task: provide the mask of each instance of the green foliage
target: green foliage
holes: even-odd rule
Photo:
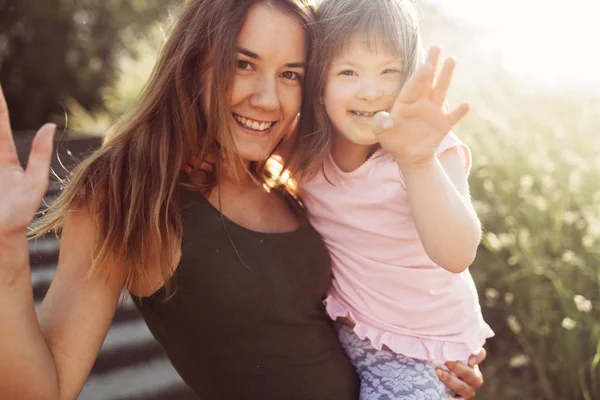
[[[599,155],[600,102],[582,97],[537,92],[532,95],[497,87],[494,97],[474,99],[476,110],[459,129],[473,149],[474,168],[470,179],[473,199],[485,229],[483,242],[472,270],[480,292],[485,317],[497,334],[488,347],[490,356],[484,367],[488,381],[477,398],[490,399],[531,399],[590,400],[600,398],[600,209],[600,161]]]
[[[102,89],[113,84],[117,65],[117,54],[127,54],[132,57],[136,56],[135,49],[130,46],[153,22],[165,16],[169,7],[180,4],[179,0],[0,0],[0,78],[11,112],[13,127],[17,130],[32,129],[49,120],[64,124],[66,99],[73,98],[86,110],[95,111],[105,109]]]

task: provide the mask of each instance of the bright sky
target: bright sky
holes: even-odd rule
[[[446,13],[482,29],[482,43],[497,50],[501,57],[504,68],[523,77],[531,78],[547,84],[556,81],[568,83],[600,85],[600,0],[421,0],[438,5]]]

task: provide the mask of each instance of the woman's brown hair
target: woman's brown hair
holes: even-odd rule
[[[195,156],[202,160],[219,146],[227,160],[236,160],[237,155],[227,125],[231,85],[235,72],[236,42],[250,7],[257,3],[265,3],[296,17],[304,27],[308,45],[308,65],[312,65],[312,50],[316,35],[312,10],[306,0],[187,0],[181,14],[162,50],[152,73],[136,105],[108,133],[101,148],[74,169],[61,195],[47,210],[32,234],[36,238],[51,230],[58,234],[68,210],[86,208],[96,223],[97,243],[89,274],[100,272],[110,274],[114,267],[120,268],[125,277],[125,288],[130,290],[133,280],[145,277],[147,264],[159,262],[164,283],[168,283],[181,242],[182,226],[177,188],[182,179],[181,168]],[[311,165],[313,156],[298,160],[299,155],[311,154],[301,151],[290,154],[291,164],[298,166]],[[211,90],[210,115],[205,117],[202,101],[202,90]],[[202,88],[201,78],[210,68],[212,72],[211,88]],[[214,176],[202,188],[207,192],[217,184]],[[302,145],[311,146],[315,136],[300,141]],[[216,141],[218,132],[220,145]]]

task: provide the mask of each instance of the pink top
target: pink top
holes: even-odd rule
[[[420,241],[410,210],[403,178],[393,158],[380,149],[358,169],[348,173],[341,171],[329,156],[324,166],[324,172],[302,185],[302,197],[308,209],[310,221],[324,239],[332,256],[333,280],[329,295],[325,302],[328,314],[334,319],[343,316],[350,317],[355,323],[354,332],[362,339],[368,338],[376,349],[380,349],[384,345],[396,352],[411,357],[440,363],[451,360],[466,360],[484,344],[485,340],[495,334],[483,320],[475,286],[468,269],[459,274],[450,273],[434,263],[427,255]],[[451,133],[440,146],[438,155],[451,148],[456,149],[464,160],[465,170],[469,172],[471,160],[469,148]]]

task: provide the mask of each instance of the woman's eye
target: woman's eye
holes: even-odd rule
[[[348,70],[343,70],[345,71],[341,71],[339,75],[351,76],[355,76],[356,75],[354,71]]]
[[[284,78],[297,81],[300,81],[302,77],[301,76],[299,73],[291,71],[287,71],[282,74],[282,75]]]
[[[250,62],[243,60],[238,60],[237,63],[237,68],[243,70],[251,70],[252,68],[252,66]]]

